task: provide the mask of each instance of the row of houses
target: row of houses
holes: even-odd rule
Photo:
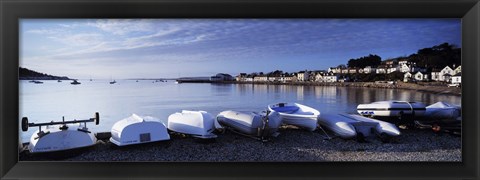
[[[235,77],[235,81],[252,82],[316,82],[342,82],[347,80],[341,77],[344,73],[335,73],[335,70],[330,69],[327,71],[307,71],[307,70],[289,74],[265,75],[264,74],[258,75],[254,75],[242,73]],[[413,71],[405,69],[399,72],[405,72],[403,81],[407,82],[418,81],[439,81],[448,82],[456,84],[461,84],[461,66],[454,68],[447,66],[440,70],[435,69],[431,72],[423,71],[416,69]]]
[[[436,81],[449,82],[453,84],[461,84],[461,66],[459,66],[455,68],[449,67],[451,66],[447,66],[440,70],[436,69],[432,70],[433,71],[429,73],[427,72],[416,71],[418,72],[406,72],[404,75],[404,80],[405,82],[416,81]]]
[[[315,82],[337,82],[340,75],[336,75],[332,73],[328,73],[324,71],[300,71],[300,72],[288,74],[276,75],[258,75],[254,76],[252,75],[248,75],[245,73],[241,73],[237,76],[236,77],[236,81],[251,82],[305,82],[310,81],[310,82],[314,81]]]
[[[412,63],[407,60],[402,60],[398,61],[394,60],[387,60],[382,62],[382,64],[376,67],[368,66],[364,68],[350,68],[332,67],[328,68],[328,72],[336,74],[354,74],[358,73],[369,74],[389,74],[395,72],[400,72],[405,73],[409,72],[413,73],[420,72],[425,73],[427,72],[427,68],[423,67],[417,67],[415,63]],[[461,66],[455,67],[455,65],[454,64],[453,68],[449,68],[453,71],[461,71]],[[438,72],[440,71],[435,71]]]

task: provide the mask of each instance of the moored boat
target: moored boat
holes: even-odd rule
[[[318,119],[320,112],[313,108],[297,103],[280,103],[268,105],[269,112],[270,111],[279,113],[283,123],[292,125],[306,129],[310,131],[314,131],[317,127]]]
[[[150,116],[146,116],[142,117],[135,114],[130,115],[132,116],[126,118],[119,121],[114,124],[111,130],[111,135],[110,142],[111,142],[118,146],[124,146],[129,145],[146,143],[167,140],[171,139],[167,131],[165,124],[156,118]]]
[[[89,131],[85,124],[88,122],[94,122],[97,126],[99,122],[99,114],[95,112],[95,117],[90,119],[82,120],[76,120],[66,121],[64,120],[56,122],[53,121],[45,123],[29,123],[27,117],[22,118],[22,130],[27,131],[29,127],[34,127],[38,126],[39,128],[31,137],[28,145],[28,149],[30,153],[47,153],[63,151],[76,149],[89,147],[95,145],[97,140],[93,133]],[[43,129],[42,126],[47,126]]]
[[[356,138],[362,139],[363,137],[376,135],[380,137],[382,140],[386,140],[391,137],[398,136],[401,134],[398,128],[393,124],[387,122],[365,117],[359,115],[345,114],[322,114],[319,118],[319,124],[325,127],[333,132],[337,135],[345,139]]]
[[[263,138],[270,136],[278,136],[278,129],[281,124],[281,120],[280,115],[276,112],[264,112],[260,113],[254,112],[244,112],[228,110],[222,112],[217,115],[217,121],[222,125],[228,128],[232,128],[234,130],[247,135]]]
[[[175,132],[192,135],[194,137],[205,139],[215,138],[218,136],[213,133],[216,129],[222,129],[221,125],[217,121],[214,116],[204,111],[194,111],[182,110],[182,112],[178,112],[170,115],[168,118],[168,129]]]
[[[72,80],[74,81],[70,83],[73,85],[75,85],[82,84],[76,80]]]

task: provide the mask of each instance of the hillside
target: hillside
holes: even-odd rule
[[[71,79],[65,76],[55,76],[43,73],[41,73],[25,68],[19,67],[19,80],[69,80]]]

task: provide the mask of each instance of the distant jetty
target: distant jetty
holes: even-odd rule
[[[19,80],[73,80],[66,76],[55,76],[43,73],[41,73],[25,68],[19,67]]]

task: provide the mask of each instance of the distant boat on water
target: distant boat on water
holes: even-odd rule
[[[115,84],[117,82],[114,80],[109,83],[111,84]]]
[[[43,82],[41,81],[34,81],[35,84],[43,84]]]
[[[72,80],[74,81],[70,83],[73,85],[75,85],[82,84],[76,80]]]
[[[61,80],[57,80],[57,82],[63,82]]]

